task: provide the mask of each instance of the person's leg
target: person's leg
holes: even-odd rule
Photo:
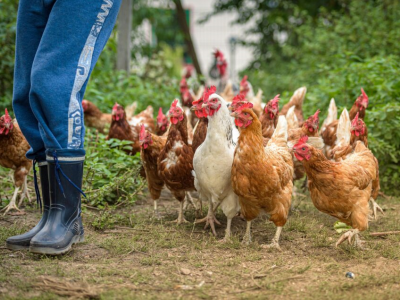
[[[34,228],[24,234],[8,238],[6,244],[9,249],[16,250],[29,249],[30,241],[43,227],[47,220],[48,213],[50,206],[49,188],[44,144],[39,131],[37,120],[30,107],[29,100],[29,94],[31,86],[30,80],[32,65],[51,10],[51,5],[44,5],[42,0],[20,0],[19,5],[17,21],[16,44],[14,79],[13,104],[13,110],[18,120],[18,124],[29,143],[31,147],[29,151],[31,158],[39,162],[39,170],[42,196],[39,200],[39,192],[37,187],[37,193],[38,201],[42,201],[41,205],[43,210],[42,218]],[[36,172],[34,178],[36,179]]]
[[[43,141],[38,128],[38,122],[30,107],[29,100],[29,95],[31,87],[31,75],[32,65],[41,39],[48,20],[51,9],[51,5],[43,6],[43,0],[20,0],[19,4],[17,21],[16,36],[16,46],[14,76],[13,101],[13,109],[17,119],[20,128],[24,135],[27,139],[31,147],[30,154],[30,158],[40,161],[45,161],[45,149]]]
[[[30,248],[32,252],[52,254],[62,254],[69,250],[72,244],[79,241],[83,238],[83,231],[80,213],[80,198],[83,170],[84,155],[83,142],[84,134],[82,102],[85,87],[90,74],[98,58],[110,35],[116,20],[121,0],[93,0],[89,1],[75,0],[55,0],[33,64],[31,78],[30,105],[39,124],[39,128],[46,150],[46,156],[49,166],[49,177],[51,201],[50,213],[46,225],[31,241]]]

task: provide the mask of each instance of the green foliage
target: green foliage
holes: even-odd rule
[[[15,49],[16,20],[17,16],[18,1],[14,0],[0,0],[0,111],[3,112],[6,107],[10,108],[11,104],[13,83],[12,85],[13,76]]]
[[[344,107],[350,109],[363,86],[369,97],[370,101],[365,120],[369,130],[370,147],[380,162],[381,182],[383,190],[395,193],[400,174],[400,133],[398,129],[400,125],[400,80],[398,75],[400,71],[399,57],[400,47],[393,41],[399,38],[400,12],[397,2],[391,1],[376,2],[372,1],[353,1],[341,12],[329,12],[323,9],[316,20],[311,17],[305,18],[303,25],[291,28],[301,38],[296,45],[288,43],[281,46],[285,56],[292,56],[293,60],[283,61],[278,59],[264,66],[259,70],[251,68],[245,71],[253,85],[264,90],[268,99],[279,93],[287,100],[295,89],[301,86],[307,86],[308,90],[304,107],[306,115],[320,108],[322,120],[327,112],[330,98],[334,97],[339,109],[339,114]]]
[[[102,208],[110,204],[118,204],[122,202],[134,203],[136,194],[142,189],[144,183],[139,175],[139,170],[141,166],[139,155],[133,156],[127,155],[125,151],[131,150],[131,142],[112,139],[110,140],[105,140],[105,136],[88,129],[85,137],[86,143],[86,155],[84,181],[84,188],[87,198],[84,202],[91,206]]]
[[[340,9],[348,0],[319,0],[315,1],[303,0],[276,0],[272,1],[258,0],[216,0],[214,3],[214,11],[206,16],[202,21],[203,23],[213,16],[226,12],[236,12],[236,20],[232,23],[245,24],[247,29],[244,33],[240,32],[236,35],[239,39],[240,43],[252,46],[254,50],[254,63],[253,67],[266,62],[276,61],[277,59],[282,60],[290,58],[281,52],[286,36],[290,45],[297,45],[301,36],[292,30],[309,18],[313,19],[317,17],[320,8],[324,7],[331,11]]]

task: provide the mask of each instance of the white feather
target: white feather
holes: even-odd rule
[[[326,119],[324,121],[322,125],[322,131],[324,131],[326,126],[336,120],[337,120],[337,109],[334,98],[333,97],[330,101],[330,104],[328,110],[328,115]]]
[[[350,143],[351,133],[351,123],[350,119],[349,114],[346,108],[345,107],[339,119],[336,136],[337,134],[336,144],[345,145],[351,144]]]

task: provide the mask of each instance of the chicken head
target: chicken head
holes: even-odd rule
[[[13,121],[8,112],[7,107],[5,110],[5,115],[1,116],[0,119],[0,134],[3,134],[8,135],[8,133],[12,131],[13,127]]]

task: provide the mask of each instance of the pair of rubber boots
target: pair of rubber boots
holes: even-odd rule
[[[42,194],[42,206],[43,212],[42,217],[38,224],[32,229],[26,233],[8,238],[6,242],[7,248],[13,250],[28,250],[34,253],[53,255],[60,255],[69,251],[73,244],[84,241],[84,231],[81,216],[81,189],[83,173],[83,161],[79,162],[59,162],[56,157],[54,161],[50,161],[39,163],[39,169]]]

